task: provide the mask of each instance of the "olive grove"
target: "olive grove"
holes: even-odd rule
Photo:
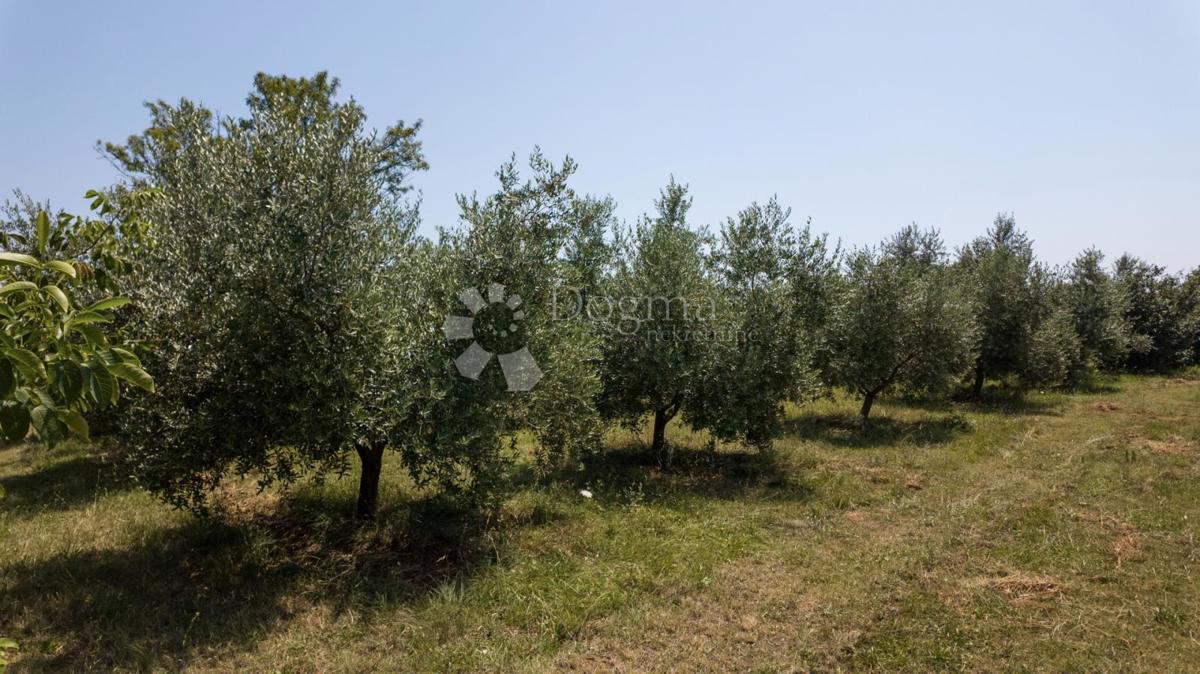
[[[996,390],[1088,386],[1101,372],[1178,370],[1200,362],[1200,269],[1179,275],[1127,253],[1110,265],[1091,247],[1065,267],[1038,260],[1032,238],[1006,213],[950,256],[939,232],[908,226],[878,245],[844,251],[772,198],[715,224],[693,222],[689,189],[671,178],[649,214],[625,225],[612,198],[576,192],[574,160],[551,161],[536,149],[523,166],[513,158],[498,167],[494,192],[458,196],[458,220],[423,236],[414,179],[427,168],[419,122],[370,127],[363,106],[339,95],[339,80],[320,72],[304,79],[258,74],[240,115],[225,116],[191,100],[149,102],[147,129],[100,149],[122,175],[112,188],[88,193],[94,213],[75,217],[21,195],[0,210],[0,430],[5,441],[52,444],[102,428],[122,447],[122,461],[138,482],[174,506],[206,513],[216,488],[232,477],[250,477],[264,489],[358,472],[357,518],[375,516],[386,457],[394,457],[416,485],[454,496],[473,508],[495,507],[513,483],[514,468],[524,463],[543,473],[596,459],[612,423],[642,433],[659,465],[670,469],[674,452],[667,426],[677,420],[713,440],[768,451],[792,405],[845,391],[860,401],[861,422],[868,425],[876,401],[890,394],[979,401]]]

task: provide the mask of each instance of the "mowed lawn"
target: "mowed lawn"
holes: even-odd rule
[[[121,479],[111,456],[74,446],[49,452],[22,447],[0,448],[0,634],[21,642],[13,671],[618,671],[837,671],[910,670],[1195,671],[1200,664],[1200,380],[1124,377],[1088,394],[1033,394],[1020,398],[992,389],[989,403],[931,406],[885,399],[868,429],[857,427],[853,400],[824,401],[793,410],[775,452],[768,456],[716,445],[672,425],[670,439],[679,446],[676,468],[666,474],[647,462],[640,439],[614,431],[608,452],[588,467],[544,478],[523,474],[521,487],[491,522],[469,522],[435,497],[413,490],[390,455],[379,523],[357,529],[349,522],[357,476],[298,488],[285,498],[241,484],[222,494],[223,517],[206,521],[167,508]]]

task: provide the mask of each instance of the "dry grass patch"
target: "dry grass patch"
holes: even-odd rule
[[[1017,572],[1011,572],[1004,575],[977,579],[971,584],[983,587],[1001,594],[1014,603],[1023,604],[1048,601],[1055,601],[1064,596],[1064,584],[1057,579],[1048,576],[1034,575]]]
[[[1195,452],[1197,448],[1197,443],[1185,439],[1177,435],[1172,435],[1164,440],[1155,440],[1143,438],[1140,443],[1149,451],[1162,454],[1191,454]]]

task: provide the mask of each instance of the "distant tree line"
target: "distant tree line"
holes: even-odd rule
[[[1017,389],[1086,386],[1099,371],[1172,371],[1200,360],[1200,269],[1184,277],[1127,254],[1107,266],[1100,251],[1088,249],[1064,269],[1038,262],[1031,238],[1003,213],[983,235],[952,253],[936,231],[909,226],[875,246],[845,250],[802,225],[775,198],[749,206],[710,230],[691,223],[688,187],[671,179],[648,214],[629,226],[616,220],[612,199],[579,194],[569,185],[576,164],[533,154],[524,173],[513,159],[501,166],[494,194],[459,196],[460,222],[430,239],[418,236],[419,205],[409,194],[413,174],[427,168],[418,122],[371,130],[361,105],[337,97],[338,81],[322,73],[308,79],[258,75],[243,117],[223,117],[192,101],[150,103],[147,130],[101,148],[125,178],[97,198],[95,219],[74,218],[22,197],[6,206],[1,258],[0,427],[11,441],[32,432],[45,442],[87,432],[87,422],[112,424],[137,480],[173,505],[203,512],[213,490],[229,475],[254,475],[264,486],[349,471],[354,456],[362,468],[357,514],[373,516],[386,449],[393,449],[414,479],[483,506],[504,494],[519,447],[532,447],[540,468],[589,459],[610,422],[649,431],[653,453],[664,467],[673,460],[664,429],[674,419],[714,437],[766,450],[780,429],[785,407],[843,388],[859,398],[865,424],[878,397],[894,394],[983,397],[988,382]],[[565,288],[582,302],[603,297],[607,311],[550,312],[553,297]],[[140,388],[120,397],[120,381]]]

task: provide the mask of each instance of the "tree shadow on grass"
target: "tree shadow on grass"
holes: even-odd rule
[[[325,503],[320,515],[302,499],[269,513],[229,514],[224,518],[190,519],[179,526],[160,529],[128,546],[61,553],[48,559],[10,564],[0,570],[0,632],[21,642],[21,671],[132,670],[174,670],[205,654],[246,650],[280,623],[313,606],[312,597],[337,614],[353,606],[363,620],[371,620],[375,606],[420,601],[444,583],[469,576],[495,560],[473,520],[437,499],[409,502],[381,512],[377,522],[359,527]]]
[[[953,400],[900,397],[889,401],[890,406],[902,408],[944,413],[965,412],[1009,416],[1059,416],[1063,413],[1064,405],[1061,399],[1040,397],[1029,394],[1018,389],[1002,388],[990,388],[985,390],[981,398],[975,399],[966,391]]]
[[[723,500],[736,499],[802,501],[811,498],[813,488],[782,467],[775,452],[725,448],[693,447],[677,443],[673,445],[673,457],[669,468],[660,467],[656,455],[643,443],[631,441],[605,450],[585,460],[581,469],[557,471],[543,478],[542,484],[569,484],[592,489],[602,501],[625,502],[634,500],[657,503],[668,502],[682,496],[695,496]]]
[[[105,492],[130,490],[132,485],[104,455],[89,453],[54,460],[28,474],[12,475],[0,478],[0,485],[6,496],[0,503],[0,508],[14,512],[25,512],[52,510],[66,510],[91,502]]]
[[[935,419],[915,421],[900,420],[880,415],[869,419],[864,426],[859,416],[851,414],[820,414],[808,413],[787,419],[784,423],[784,434],[803,439],[823,442],[839,447],[864,449],[896,446],[902,444],[941,444],[949,442],[956,436],[969,430],[969,425],[961,417],[950,415]]]

